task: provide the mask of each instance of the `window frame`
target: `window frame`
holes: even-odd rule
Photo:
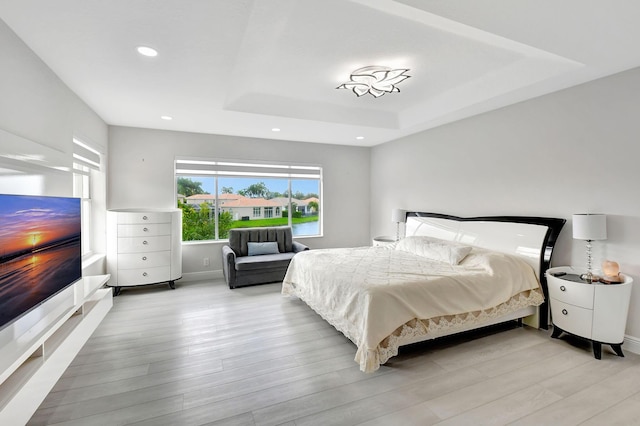
[[[94,205],[92,197],[93,193],[93,185],[96,179],[95,173],[102,173],[102,154],[79,137],[72,137],[73,147],[72,161],[73,185],[73,196],[81,199],[82,258],[85,259],[93,255],[94,251],[94,243],[92,235],[93,224],[92,221]]]
[[[318,182],[318,233],[310,235],[294,235],[295,238],[310,238],[323,236],[323,166],[297,163],[271,163],[243,160],[213,160],[190,157],[176,157],[174,161],[174,190],[176,198],[176,206],[178,202],[178,178],[214,178],[214,202],[212,206],[215,212],[222,212],[223,207],[219,200],[220,193],[219,184],[219,178],[243,178],[259,180],[260,178],[267,179],[288,179],[287,191],[288,195],[288,201],[287,205],[272,207],[272,218],[280,217],[286,208],[288,226],[293,226],[293,216],[294,212],[292,208],[295,204],[292,191],[292,181],[301,180],[312,180]],[[227,238],[220,238],[219,219],[219,214],[214,214],[214,224],[215,230],[213,239],[201,240],[183,240],[182,243],[200,243],[229,241]],[[259,207],[262,215],[256,218],[267,218],[265,209]]]

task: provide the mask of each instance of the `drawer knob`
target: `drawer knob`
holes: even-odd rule
[[[148,220],[148,218],[146,215],[141,218],[144,220]]]
[[[147,272],[143,272],[143,274],[141,274],[145,277],[148,275]]]
[[[565,309],[563,309],[562,312],[563,315],[568,315],[568,311]]]
[[[148,241],[144,240],[143,243],[143,245],[147,245],[148,243]]]
[[[146,255],[145,257],[144,255],[142,258],[143,261],[146,261],[147,259]]]
[[[566,287],[564,286],[560,286],[560,290],[564,292],[566,291]]]
[[[148,232],[148,228],[146,227],[144,227],[143,230],[144,232]]]

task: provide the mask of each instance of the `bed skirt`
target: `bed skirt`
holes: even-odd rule
[[[393,333],[381,341],[376,348],[368,349],[359,346],[354,359],[359,365],[362,372],[370,373],[377,370],[392,357],[398,355],[398,348],[409,341],[414,342],[433,339],[469,329],[481,327],[495,322],[495,320],[527,307],[532,306],[538,306],[544,302],[544,297],[540,288],[521,292],[500,305],[485,310],[455,315],[437,317],[426,319],[412,319],[396,329]],[[315,305],[296,290],[295,286],[291,286],[286,293],[297,297],[306,303],[325,320],[357,345],[352,331],[343,329],[340,325],[332,322],[329,315],[323,315],[321,307]]]

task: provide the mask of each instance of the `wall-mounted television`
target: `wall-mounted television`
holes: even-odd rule
[[[15,195],[0,194],[0,330],[13,322],[81,278],[82,274],[81,226],[81,206],[79,198]]]

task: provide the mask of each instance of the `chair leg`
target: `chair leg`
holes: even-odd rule
[[[624,355],[621,348],[621,344],[611,344],[610,346],[619,357],[624,357]]]
[[[592,342],[593,348],[594,357],[599,360],[601,359],[601,343],[597,342]]]

